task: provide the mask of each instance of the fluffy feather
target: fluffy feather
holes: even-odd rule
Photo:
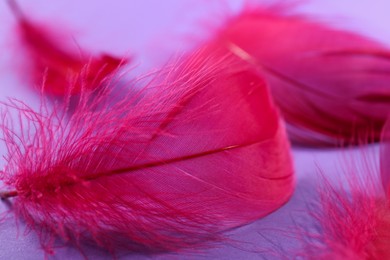
[[[231,52],[256,67],[269,83],[275,101],[288,124],[287,128],[291,139],[295,142],[306,145],[329,145],[351,143],[358,142],[360,137],[371,133],[375,140],[379,140],[382,127],[387,117],[387,113],[390,109],[390,50],[382,44],[358,34],[333,28],[315,21],[303,16],[289,15],[289,6],[278,5],[268,8],[264,7],[248,8],[237,15],[230,17],[221,27],[215,40],[219,45],[224,46]]]
[[[358,160],[354,159],[344,165],[343,173],[339,175],[339,179],[335,182],[326,177],[326,172],[321,173],[322,177],[318,188],[319,192],[319,198],[317,202],[310,210],[310,214],[314,223],[312,229],[307,225],[301,228],[300,233],[304,244],[298,255],[304,259],[334,259],[338,260],[345,259],[357,260],[362,259],[381,260],[390,258],[390,215],[389,192],[382,187],[389,187],[382,184],[380,170],[383,176],[383,170],[390,171],[385,166],[388,160],[388,150],[381,149],[381,170],[379,169],[375,154],[365,152]],[[347,179],[342,181],[340,176]]]
[[[12,101],[3,115],[2,127],[8,151],[6,157],[7,165],[1,173],[1,179],[7,186],[1,197],[12,199],[15,214],[24,219],[29,228],[37,232],[44,247],[51,253],[54,235],[80,246],[81,241],[88,240],[111,251],[121,247],[152,250],[175,250],[182,247],[194,247],[196,243],[217,237],[217,232],[242,225],[268,214],[285,203],[292,193],[294,181],[288,141],[284,129],[264,81],[238,60],[230,55],[216,56],[200,51],[174,64],[149,81],[145,86],[128,94],[117,103],[112,105],[105,91],[98,92],[100,96],[90,99],[87,92],[83,92],[76,110],[69,116],[64,108],[58,106],[51,110],[44,103],[38,113],[20,102]],[[16,110],[19,116],[13,125],[9,110]]]
[[[18,35],[20,47],[24,52],[28,58],[24,59],[26,71],[22,74],[30,79],[30,85],[41,87],[44,81],[44,90],[48,93],[59,96],[63,96],[70,92],[74,94],[78,93],[84,88],[93,90],[100,86],[105,79],[113,74],[123,65],[128,62],[126,58],[119,58],[105,54],[101,54],[97,56],[93,56],[87,52],[79,49],[75,44],[71,45],[68,37],[62,36],[57,32],[36,24],[23,14],[14,0],[6,0],[18,20],[16,31]]]

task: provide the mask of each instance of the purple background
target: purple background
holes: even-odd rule
[[[78,44],[84,48],[97,52],[104,51],[118,55],[129,54],[134,55],[134,61],[137,66],[130,74],[135,75],[160,66],[171,57],[194,45],[216,25],[223,20],[223,15],[228,9],[239,10],[243,0],[229,0],[226,5],[217,3],[224,1],[188,0],[134,0],[130,1],[122,0],[113,1],[105,0],[62,0],[52,1],[44,0],[26,1],[18,0],[19,4],[30,17],[55,27],[63,25],[71,30],[69,35],[75,38]],[[267,239],[274,240],[277,246],[291,247],[295,240],[282,235],[278,230],[290,228],[293,224],[291,217],[305,215],[304,210],[315,188],[317,167],[322,168],[327,175],[338,176],[341,170],[336,166],[345,156],[352,157],[361,155],[361,149],[339,151],[335,150],[316,150],[293,148],[293,155],[295,160],[297,179],[297,190],[288,204],[276,212],[256,222],[229,232],[231,241],[214,249],[206,250],[195,254],[165,254],[152,256],[156,259],[262,259],[262,246],[268,243]],[[314,0],[299,7],[301,11],[310,14],[315,19],[343,28],[348,28],[365,33],[390,45],[390,31],[386,26],[389,22],[390,0]],[[38,96],[19,80],[20,75],[15,68],[17,61],[13,44],[13,31],[15,20],[5,3],[0,1],[0,45],[2,52],[0,56],[0,101],[5,101],[7,97],[16,97],[34,106],[38,104]],[[24,234],[24,224],[19,222],[19,232],[13,220],[0,224],[0,259],[42,259],[44,254],[34,233]],[[75,249],[65,247],[57,250],[53,259],[83,259]],[[111,256],[91,247],[87,252],[90,259],[105,259]],[[129,255],[122,258],[147,259],[151,256],[139,255]],[[5,153],[4,144],[0,144],[0,155]],[[377,153],[375,145],[368,148],[373,154]],[[0,212],[4,212],[6,208],[0,203]],[[269,255],[267,259],[280,259]]]

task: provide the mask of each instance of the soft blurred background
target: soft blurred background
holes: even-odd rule
[[[224,15],[239,11],[245,0],[163,0],[118,0],[114,1],[104,0],[59,0],[55,1],[41,0],[30,1],[20,0],[18,2],[25,14],[35,21],[53,28],[59,28],[73,38],[76,44],[94,52],[106,52],[111,54],[133,56],[133,68],[129,73],[129,78],[160,67],[171,58],[192,48],[209,34],[223,19]],[[288,204],[274,213],[249,225],[230,231],[227,243],[215,248],[192,254],[163,254],[150,256],[139,254],[122,256],[123,259],[278,259],[281,257],[263,251],[265,245],[269,248],[286,248],[286,259],[290,259],[287,249],[294,245],[294,238],[282,234],[280,230],[293,228],[297,219],[305,218],[305,209],[310,201],[311,194],[315,193],[318,168],[327,175],[337,177],[341,170],[337,165],[346,158],[356,158],[362,155],[362,149],[368,149],[375,159],[377,151],[376,144],[367,148],[322,150],[293,148],[297,179],[297,190]],[[314,0],[302,2],[295,10],[307,14],[313,19],[341,28],[346,28],[363,33],[390,45],[390,30],[388,30],[390,1],[386,0]],[[15,67],[18,61],[14,45],[16,36],[14,31],[16,20],[4,1],[0,1],[0,102],[12,96],[32,105],[38,104],[38,97],[34,91],[23,85],[22,76]],[[22,220],[16,225],[15,221],[7,221],[0,224],[0,259],[44,259],[44,254],[34,233],[26,233]],[[53,259],[84,259],[77,250],[69,247],[57,248]],[[106,259],[112,256],[92,247],[86,252],[89,259]],[[2,143],[0,149],[2,155],[6,152]],[[2,203],[0,211],[4,212],[7,208]]]

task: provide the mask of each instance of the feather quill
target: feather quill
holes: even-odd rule
[[[74,45],[72,46],[67,38],[59,34],[57,30],[55,32],[51,29],[35,24],[27,17],[22,13],[15,0],[6,0],[18,21],[16,31],[18,35],[20,47],[26,55],[24,68],[23,75],[28,77],[30,80],[29,84],[34,86],[41,87],[44,81],[44,92],[57,96],[65,96],[69,91],[73,94],[80,93],[81,89],[84,88],[93,90],[97,88],[109,77],[113,75],[122,66],[128,62],[126,58],[120,58],[105,54],[94,56]]]
[[[358,143],[361,136],[372,134],[374,141],[379,141],[381,130],[390,110],[390,50],[382,44],[356,33],[340,30],[312,20],[301,15],[290,15],[288,6],[278,5],[269,7],[260,6],[247,8],[240,13],[229,18],[219,29],[218,35],[215,40],[219,45],[228,47],[229,51],[256,67],[269,83],[275,102],[288,124],[287,128],[292,141],[305,145],[324,146],[337,144]]]
[[[66,105],[58,105],[52,109],[43,103],[39,112],[20,102],[12,100],[4,112],[2,128],[8,151],[6,157],[7,164],[0,176],[6,187],[1,197],[12,200],[15,214],[23,218],[29,228],[37,232],[45,249],[50,253],[55,235],[80,247],[81,241],[88,240],[112,252],[121,247],[134,250],[176,250],[180,248],[194,247],[198,242],[215,238],[220,231],[246,224],[270,213],[286,202],[293,191],[294,179],[288,141],[277,111],[272,103],[266,83],[241,61],[232,55],[212,55],[208,52],[199,51],[164,69],[141,88],[136,88],[116,103],[110,102],[106,89],[93,99],[88,98],[89,92],[83,91],[77,107],[71,115],[66,114]],[[9,113],[13,110],[18,111],[18,120],[13,124]]]

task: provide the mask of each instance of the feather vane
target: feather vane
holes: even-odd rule
[[[53,237],[58,236],[64,240],[80,245],[80,241],[89,240],[111,251],[119,247],[153,250],[173,250],[184,247],[193,247],[196,243],[217,237],[217,232],[242,225],[266,215],[275,210],[288,200],[293,190],[294,180],[288,141],[277,111],[273,104],[265,82],[241,61],[230,55],[214,56],[207,52],[200,51],[168,67],[137,90],[137,88],[115,103],[111,103],[107,89],[99,91],[99,95],[92,100],[87,91],[82,92],[78,105],[72,114],[66,113],[67,105],[59,105],[52,110],[43,104],[40,111],[35,111],[22,103],[13,100],[3,114],[3,130],[5,142],[8,148],[7,165],[0,175],[8,191],[2,193],[3,198],[12,198],[16,214],[24,219],[28,226],[38,233],[43,245],[49,252],[53,245]],[[7,115],[7,111],[15,110],[19,113],[18,126]]]
[[[387,118],[387,114],[390,109],[390,88],[388,83],[390,78],[390,50],[382,44],[359,34],[331,27],[312,20],[301,15],[290,15],[288,6],[260,7],[251,7],[232,17],[219,28],[219,36],[215,38],[219,45],[225,46],[233,53],[258,69],[268,82],[275,101],[287,123],[290,137],[294,142],[306,145],[322,146],[351,143],[358,143],[361,137],[368,134],[372,135],[374,141],[379,141],[382,128]]]
[[[43,87],[45,92],[57,96],[65,96],[69,92],[73,94],[80,93],[81,89],[84,88],[93,90],[101,86],[104,81],[111,76],[121,67],[129,61],[125,58],[119,58],[106,54],[92,55],[76,46],[72,46],[67,38],[56,31],[34,23],[27,17],[22,12],[14,0],[7,0],[18,21],[16,30],[18,34],[20,48],[29,58],[24,61],[25,63],[23,74],[28,76],[30,80],[28,84],[41,87],[44,81]]]

